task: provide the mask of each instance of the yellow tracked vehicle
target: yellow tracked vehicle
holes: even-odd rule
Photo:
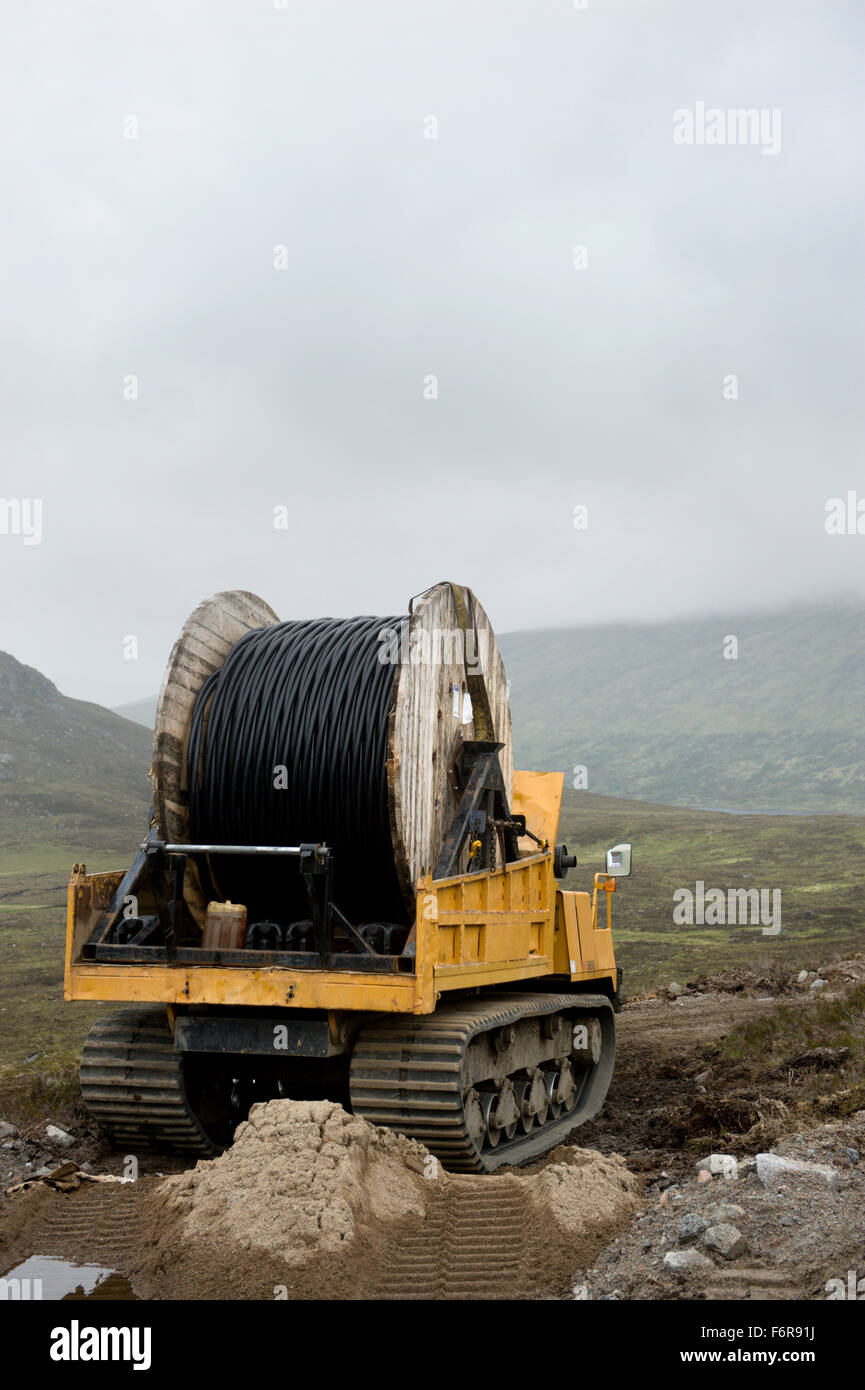
[[[219,593],[195,609],[172,651],[158,705],[153,762],[154,812],[130,869],[93,875],[77,864],[69,881],[65,998],[126,1004],[95,1023],[84,1046],[80,1076],[85,1104],[111,1139],[126,1150],[149,1146],[204,1155],[218,1153],[256,1100],[331,1096],[371,1121],[418,1139],[452,1171],[483,1172],[536,1159],[601,1110],[616,1057],[614,1010],[621,989],[610,928],[610,895],[630,867],[631,846],[615,846],[588,893],[559,886],[576,861],[556,840],[563,775],[513,770],[505,673],[484,611],[470,590],[440,583],[399,618],[283,623],[254,594]]]

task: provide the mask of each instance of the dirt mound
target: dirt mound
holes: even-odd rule
[[[711,974],[702,973],[682,984],[674,981],[649,992],[640,999],[676,999],[697,995],[737,995],[761,998],[792,996],[825,987],[829,992],[844,991],[847,986],[865,981],[865,953],[792,972],[788,964],[777,962],[768,967],[759,968],[749,965],[739,965]]]
[[[606,1158],[592,1150],[572,1148],[558,1150],[554,1156],[563,1160],[550,1163],[538,1173],[516,1173],[515,1177],[525,1188],[540,1218],[545,1218],[572,1235],[585,1236],[612,1229],[621,1222],[623,1214],[635,1211],[642,1205],[638,1195],[641,1185],[618,1154]]]
[[[567,1289],[576,1263],[596,1252],[640,1208],[639,1184],[620,1158],[572,1148],[561,1149],[541,1168],[481,1177],[448,1174],[421,1144],[375,1127],[331,1102],[284,1101],[256,1105],[226,1154],[162,1183],[160,1189],[171,1226],[148,1270],[148,1280],[160,1274],[168,1241],[174,1249],[194,1250],[197,1264],[230,1264],[232,1296],[262,1297],[262,1259],[267,1260],[268,1278],[288,1296],[392,1297],[529,1297],[558,1295]]]
[[[574,1269],[589,1264],[642,1206],[639,1183],[620,1156],[564,1146],[531,1168],[484,1176],[448,1174],[422,1145],[372,1125],[331,1102],[284,1101],[256,1105],[227,1152],[178,1175],[123,1184],[82,1181],[75,1190],[62,1191],[40,1184],[6,1198],[0,1209],[0,1235],[7,1267],[32,1255],[55,1255],[81,1264],[93,1260],[124,1273],[140,1298],[263,1299],[547,1298],[571,1296]]]
[[[744,994],[748,995],[775,996],[793,993],[795,985],[787,969],[779,967],[767,972],[748,967],[735,967],[711,975],[701,974],[694,979],[686,982],[685,990],[696,993]]]
[[[338,1251],[355,1236],[359,1222],[391,1221],[425,1212],[423,1161],[429,1158],[423,1146],[352,1116],[335,1103],[279,1100],[253,1106],[248,1120],[238,1128],[232,1147],[217,1160],[199,1162],[194,1169],[162,1184],[169,1209],[183,1216],[186,1234],[195,1240],[232,1241],[245,1250],[261,1250],[279,1255],[289,1266],[303,1265],[315,1253]]]

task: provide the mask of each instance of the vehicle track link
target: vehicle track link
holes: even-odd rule
[[[612,1074],[615,1055],[615,1026],[611,1003],[605,995],[536,993],[519,995],[493,995],[445,1004],[430,1015],[380,1019],[365,1025],[358,1036],[351,1060],[350,1089],[352,1110],[367,1120],[421,1141],[450,1171],[480,1173],[535,1160],[560,1143],[577,1126],[593,1118],[602,1107]],[[504,1139],[493,1147],[478,1144],[470,1131],[463,1100],[468,1088],[463,1068],[473,1038],[527,1018],[562,1013],[575,1020],[599,1019],[601,1027],[601,1052],[597,1063],[580,1066],[578,1090],[574,1107],[527,1133]]]
[[[148,1008],[117,1011],[94,1023],[85,1042],[79,1074],[82,1096],[88,1110],[116,1147],[134,1152],[140,1148],[168,1150],[208,1157],[219,1153],[219,1147],[211,1141],[190,1105],[184,1081],[182,1054],[175,1051],[165,1010]]]

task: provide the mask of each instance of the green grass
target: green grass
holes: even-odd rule
[[[67,1068],[76,1060],[89,1024],[101,1010],[101,1006],[63,1002],[63,979],[66,919],[66,882],[70,865],[67,861],[63,873],[6,874],[0,882],[0,1068],[11,1068],[13,1075],[40,1075],[55,1068]],[[32,1063],[24,1060],[39,1053]]]
[[[774,1079],[795,1076],[797,1099],[801,1107],[840,1117],[852,1114],[865,1107],[865,985],[858,985],[843,998],[819,1000],[805,1007],[781,1005],[770,1013],[736,1026],[719,1043],[720,1062],[734,1075],[749,1071],[757,1076]],[[785,1064],[806,1052],[822,1047],[849,1049],[849,1055],[840,1070],[790,1070]]]
[[[55,1075],[65,1077],[76,1062],[89,1023],[100,1011],[98,1006],[64,1003],[62,996],[67,882],[73,863],[85,860],[90,871],[127,866],[147,825],[151,794],[147,776],[151,755],[151,737],[146,730],[98,706],[66,698],[38,672],[0,652],[0,1002],[0,1059],[4,1087],[19,1088]]]
[[[862,1029],[865,1016],[865,986],[859,985],[849,991],[843,999],[818,1000],[812,1009],[782,1005],[771,1013],[738,1025],[722,1042],[722,1052],[734,1061],[757,1060],[769,1068],[782,1065],[785,1059],[818,1047],[848,1047],[861,1068],[865,1062],[865,1036]]]
[[[865,948],[865,816],[762,816],[725,814],[601,797],[588,792],[566,791],[558,836],[579,856],[579,868],[570,872],[564,886],[590,890],[593,873],[603,869],[605,848],[630,839],[634,847],[632,876],[620,881],[612,899],[614,939],[618,963],[624,968],[626,994],[645,991],[676,979],[682,983],[738,965],[749,965],[763,972],[776,968],[815,968],[822,962]],[[694,890],[697,879],[707,887],[781,889],[781,933],[765,937],[758,926],[678,926],[673,921],[674,891],[684,887]]]
[[[756,967],[761,973],[809,968],[865,947],[865,824],[857,817],[771,817],[735,816],[566,792],[559,835],[579,855],[579,867],[567,876],[566,887],[590,889],[594,871],[603,869],[603,850],[622,839],[634,844],[633,876],[620,882],[612,900],[614,941],[618,963],[624,968],[626,995],[646,991],[675,979],[683,983],[739,965]],[[71,861],[61,859],[62,869],[45,866],[57,861],[57,855],[42,858],[40,872],[5,872],[0,882],[0,1063],[20,1072],[70,1065],[101,1006],[62,1002],[66,882]],[[764,937],[758,927],[684,927],[672,923],[673,891],[700,878],[710,887],[780,887],[782,894],[782,934]],[[124,868],[138,838],[131,833],[124,853],[98,852],[90,867]],[[812,891],[830,878],[832,891]],[[25,1064],[24,1059],[39,1051],[37,1062]]]

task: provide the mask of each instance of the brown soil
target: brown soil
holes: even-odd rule
[[[229,1151],[178,1176],[109,1187],[89,1183],[63,1194],[41,1184],[7,1200],[3,1259],[7,1268],[34,1252],[121,1269],[139,1296],[149,1298],[527,1298],[564,1296],[570,1291],[575,1263],[593,1259],[641,1205],[638,1182],[620,1160],[577,1148],[561,1149],[536,1171],[489,1177],[449,1176],[420,1145],[372,1126],[330,1102],[275,1101],[255,1107]]]
[[[0,1200],[0,1273],[33,1253],[119,1268],[145,1298],[572,1298],[575,1284],[593,1298],[820,1297],[826,1281],[856,1267],[865,1276],[865,1102],[862,1089],[864,956],[825,969],[828,984],[819,999],[794,977],[769,980],[742,971],[720,979],[691,981],[682,995],[642,999],[618,1015],[618,1062],[610,1097],[601,1116],[539,1165],[490,1177],[448,1176],[419,1145],[372,1127],[329,1102],[275,1102],[255,1108],[226,1155],[191,1169],[156,1156],[143,1163],[138,1183],[122,1185],[85,1184],[65,1194],[41,1186]],[[716,1256],[699,1276],[675,1275],[664,1263],[664,1253],[681,1248],[676,1226],[684,1212],[701,1213],[724,1199],[742,1209],[735,1221],[747,1242],[747,1254],[728,1262]],[[753,1170],[753,1155],[767,1150],[828,1164],[840,1177],[837,1188],[793,1182],[779,1193],[766,1193]],[[739,1182],[697,1182],[695,1163],[713,1151],[742,1159]],[[122,1159],[85,1132],[78,1147],[53,1159],[89,1160],[96,1170],[122,1172]],[[30,1137],[7,1158],[23,1177],[51,1156]]]

